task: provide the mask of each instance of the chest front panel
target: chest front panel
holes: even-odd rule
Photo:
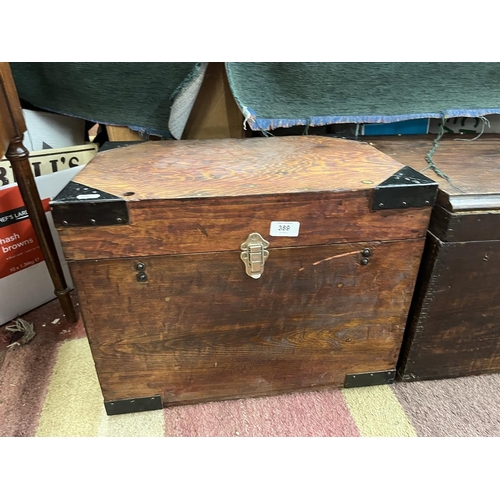
[[[240,252],[226,252],[79,262],[71,263],[71,270],[78,290],[86,327],[104,396],[108,400],[161,394],[165,405],[277,393],[303,389],[343,386],[347,374],[393,370],[397,359],[424,240],[415,240],[392,242],[366,242],[295,248],[270,248],[264,272],[258,280],[246,275]],[[137,265],[146,275],[146,281],[138,281]]]

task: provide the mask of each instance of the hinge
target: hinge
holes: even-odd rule
[[[405,166],[389,178],[374,188],[372,203],[372,210],[397,209],[407,208],[430,207],[434,206],[438,191],[438,183],[429,178],[408,166]]]
[[[251,233],[246,240],[241,246],[242,251],[240,257],[245,263],[246,273],[251,277],[255,279],[259,279],[264,271],[264,264],[269,255],[269,251],[265,249],[269,248],[269,242],[263,239],[259,233]]]
[[[125,399],[106,401],[104,403],[107,415],[113,415],[146,411],[157,410],[163,408],[162,397],[160,395],[146,397]]]
[[[395,379],[396,371],[394,370],[386,370],[388,371],[373,372],[350,374],[346,375],[344,383],[345,388],[372,386],[379,385],[390,384],[394,383]]]
[[[86,186],[73,181],[70,181],[66,186],[50,203],[53,219],[56,226],[104,226],[128,224],[129,220],[127,205],[125,200],[116,196],[91,187]]]

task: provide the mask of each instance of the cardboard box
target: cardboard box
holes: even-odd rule
[[[23,202],[17,184],[10,184],[0,188],[0,326],[21,315],[55,298],[54,287]],[[58,235],[53,223],[48,202],[58,194],[61,190],[84,166],[80,166],[50,174],[37,177],[36,182],[47,216],[68,285],[73,287],[68,267],[64,259]]]
[[[481,118],[463,117],[456,118],[450,118],[445,121],[445,133],[465,134],[473,136],[475,135],[479,135],[483,129],[483,124]],[[500,133],[500,115],[489,115],[484,118],[487,118],[489,122],[489,126],[484,126],[484,133]],[[429,133],[434,134],[438,134],[442,124],[442,120],[438,119],[430,119]]]
[[[24,136],[23,142],[26,148],[30,151],[36,151],[48,149],[56,149],[65,148],[77,145],[83,145],[85,142],[85,120],[47,112],[23,110],[23,114],[26,124],[27,130]]]

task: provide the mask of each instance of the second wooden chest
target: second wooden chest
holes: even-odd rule
[[[500,372],[500,138],[484,136],[474,141],[460,141],[444,137],[432,159],[446,179],[428,169],[425,173],[439,182],[439,193],[432,215],[425,250],[398,370],[403,380],[435,379]],[[391,139],[372,139],[375,146],[400,161],[409,163],[418,170],[427,168],[425,157],[433,145],[431,138],[413,137]]]

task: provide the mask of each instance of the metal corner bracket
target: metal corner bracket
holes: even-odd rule
[[[345,378],[344,384],[344,388],[349,388],[371,386],[390,384],[394,383],[396,374],[396,370],[388,370],[386,371],[372,372],[351,374],[347,374]]]
[[[374,188],[371,206],[372,210],[401,209],[409,208],[430,207],[434,206],[437,197],[438,189],[438,183],[427,177],[421,173],[408,166],[405,166],[390,177]]]
[[[138,412],[156,410],[164,408],[161,395],[155,395],[153,396],[136,398],[124,399],[105,401],[104,404],[106,412],[108,416],[121,414]]]
[[[129,216],[127,206],[127,202],[122,198],[88,186],[72,181],[70,181],[66,186],[50,203],[53,219],[56,226],[98,226],[121,225],[129,223]]]

